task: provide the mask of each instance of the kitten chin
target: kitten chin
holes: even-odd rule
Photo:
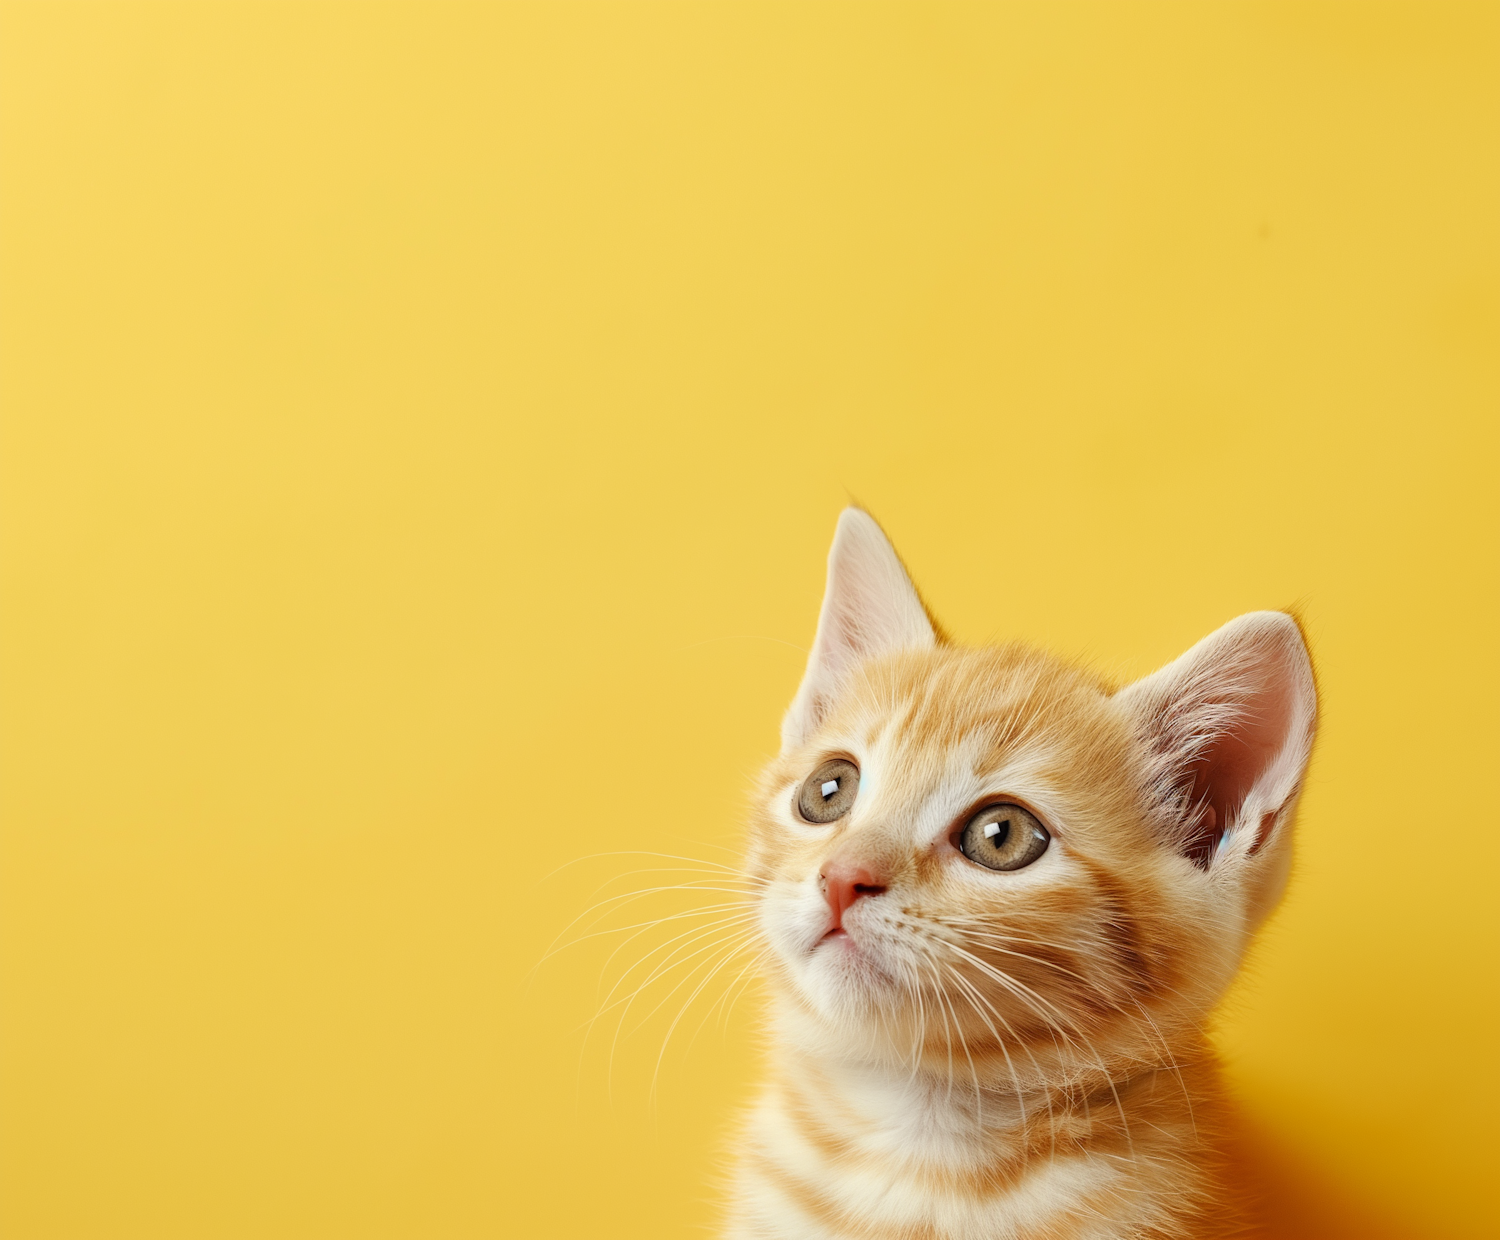
[[[739,1137],[727,1234],[739,1237],[1182,1237],[1232,1234],[1238,1209],[1221,1156],[1227,1106],[1203,1025],[1237,971],[1250,937],[1281,895],[1290,859],[1292,821],[1316,725],[1316,686],[1297,621],[1275,611],[1240,616],[1158,672],[1122,689],[1033,648],[962,648],[941,636],[885,535],[865,512],[843,513],[829,558],[828,585],[806,674],[783,724],[781,751],[764,774],[751,823],[745,874],[754,888],[772,1010],[767,1082]]]

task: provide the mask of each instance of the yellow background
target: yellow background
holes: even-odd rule
[[[564,861],[613,849],[728,857],[750,776],[771,749],[812,633],[834,515],[852,495],[884,521],[939,615],[962,640],[1024,637],[1134,676],[1245,609],[1301,604],[1327,702],[1292,893],[1227,1013],[1221,1037],[1284,1187],[1285,1235],[1494,1235],[1496,987],[1496,459],[1500,106],[1497,7],[1420,4],[6,4],[0,14],[0,393],[3,397],[3,963],[0,1226],[6,1238],[698,1236],[709,1220],[722,1132],[754,1076],[754,994],[692,1041],[687,1020],[650,1085],[668,1006],[607,1058],[607,1037],[583,1040],[608,937],[533,965],[622,860]]]

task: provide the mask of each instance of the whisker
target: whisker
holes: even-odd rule
[[[559,943],[578,923],[591,914],[598,912],[599,916],[590,925],[590,929],[606,916],[638,900],[669,892],[696,891],[730,894],[748,899],[746,893],[737,889],[705,886],[695,882],[686,883],[662,885],[618,894],[598,902],[572,919],[556,937],[543,957],[543,962],[559,950]],[[533,975],[537,966],[533,966]]]
[[[690,917],[706,915],[720,910],[743,907],[743,902],[721,902],[668,914],[648,920],[588,932],[568,941],[547,954],[539,963],[544,963],[554,955],[595,938],[645,929]],[[626,944],[638,936],[632,935]]]
[[[741,872],[737,868],[695,857],[644,850],[615,850],[584,855],[571,859],[537,880],[538,884],[548,881],[564,870],[586,861],[619,856],[639,856],[689,862],[700,865],[710,866],[720,871],[738,876]]]
[[[769,951],[762,946],[735,977],[722,991],[700,1022],[689,1043],[689,1050],[694,1045],[698,1036],[716,1011],[721,1012],[720,1029],[727,1029],[729,1011],[737,995],[737,990],[752,971],[763,964]]]
[[[1018,1076],[1005,1041],[980,1009],[975,1005],[976,1012],[985,1022],[1001,1051],[1012,1079],[1018,1106],[1023,1125],[1025,1124],[1027,1116],[1025,1099]],[[1024,1042],[1018,1038],[1010,1024],[986,999],[985,1004],[1001,1023],[1016,1042],[1018,1046],[1022,1046],[1033,1060],[1033,1066],[1040,1073],[1040,1069],[1029,1049],[1024,1047]],[[949,965],[950,974],[961,983],[963,989],[982,999],[984,997],[954,969]],[[922,944],[931,953],[931,945],[919,936],[916,941]],[[974,1006],[972,996],[969,1001]],[[946,944],[945,940],[938,940]]]
[[[742,940],[731,945],[720,960],[709,970],[684,1002],[666,1031],[654,1066],[651,1085],[647,1095],[651,1105],[655,1105],[657,1085],[661,1067],[670,1040],[678,1025],[687,1011],[703,990],[712,980],[747,944]]]
[[[735,904],[716,904],[706,909],[675,915],[652,922],[642,922],[638,930],[615,948],[604,960],[604,964],[600,968],[600,985],[603,985],[604,978],[616,956],[647,931],[669,921],[675,921],[692,916],[705,916],[709,913],[718,913],[717,918],[701,927],[689,927],[680,934],[675,934],[663,943],[658,943],[621,973],[616,986],[660,951],[680,939],[684,939],[695,930],[702,930],[754,917],[753,912]]]
[[[612,1087],[613,1064],[625,1023],[637,998],[651,985],[673,969],[681,967],[696,958],[724,947],[724,939],[720,937],[674,960],[670,956],[655,967],[647,978],[628,996],[616,1002],[613,1006],[623,1005],[611,1043],[609,1062],[609,1079]],[[637,1025],[637,1030],[691,979],[696,969],[702,967],[701,961],[688,976],[677,983]],[[724,933],[717,926],[703,931],[674,950],[671,956],[677,956],[695,943],[710,935]]]
[[[655,955],[676,943],[682,943],[653,968],[649,976],[640,982],[633,994],[650,985],[659,975],[656,970],[670,962],[680,951],[707,936],[732,926],[749,922],[754,914],[727,914],[705,925],[691,927],[656,946],[629,966],[616,981],[602,1001],[607,1005],[601,1008],[591,1020],[590,1024],[625,1000],[610,1001],[636,970],[640,969]]]

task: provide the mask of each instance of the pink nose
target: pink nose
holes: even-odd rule
[[[844,913],[860,896],[879,895],[886,890],[869,868],[858,863],[833,859],[825,865],[820,873],[823,890],[833,918],[832,929],[840,929]]]

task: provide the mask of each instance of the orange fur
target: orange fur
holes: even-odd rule
[[[1162,672],[1123,691],[1053,657],[1019,646],[967,650],[940,638],[874,521],[851,509],[830,554],[830,585],[807,677],[784,727],[784,747],[760,781],[745,871],[757,891],[772,1002],[769,1080],[742,1133],[728,1229],[731,1236],[1111,1238],[1234,1235],[1238,1208],[1218,1151],[1224,1115],[1217,1065],[1202,1028],[1285,880],[1293,812],[1312,736],[1314,698],[1304,645],[1290,620],[1267,613],[1241,619]],[[1052,840],[1038,861],[1010,873],[988,869],[962,855],[954,840],[974,811],[998,801],[1021,804],[1046,826]],[[828,758],[849,758],[861,769],[857,798],[843,819],[822,825],[802,820],[794,804],[803,780]],[[869,879],[841,917],[825,891],[843,866]]]

